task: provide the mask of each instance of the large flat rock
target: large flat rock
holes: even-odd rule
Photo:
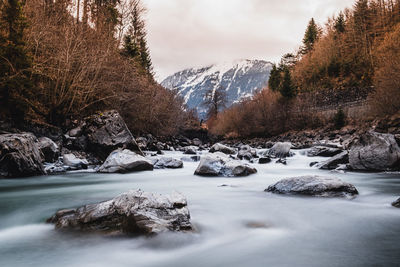
[[[189,231],[193,229],[190,219],[190,215],[185,197],[179,193],[175,193],[171,195],[161,195],[140,191],[142,190],[132,190],[118,196],[111,200],[95,204],[86,205],[76,209],[60,210],[46,222],[53,223],[57,229],[69,229],[90,232],[96,232],[104,234],[142,234],[149,235],[156,234],[168,231]]]
[[[232,177],[247,176],[253,174],[257,172],[257,170],[248,164],[238,160],[231,159],[221,152],[215,153],[202,156],[199,164],[195,172],[196,175],[205,176],[217,176]]]
[[[330,177],[314,176],[303,176],[301,177],[296,177],[284,179],[280,181],[275,184],[268,187],[265,191],[280,194],[305,195],[309,196],[326,197],[352,197],[359,194],[354,185],[343,181],[339,179]]]

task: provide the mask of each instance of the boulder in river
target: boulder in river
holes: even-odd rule
[[[62,158],[63,158],[63,164],[73,170],[86,169],[88,169],[87,168],[89,164],[87,160],[85,159],[78,158],[78,157],[71,153],[67,154],[64,154]]]
[[[81,127],[82,129],[82,134],[86,136],[87,140],[87,149],[103,159],[104,159],[113,151],[119,148],[128,149],[138,154],[143,156],[143,154],[121,116],[117,111],[113,110],[99,114],[93,115],[85,119],[84,123]]]
[[[342,151],[341,149],[337,148],[322,146],[314,146],[316,147],[312,147],[308,152],[307,150],[307,156],[310,157],[331,157],[336,156],[336,155],[341,153]]]
[[[323,162],[317,164],[317,167],[321,169],[329,170],[333,170],[337,168],[341,165],[343,164],[347,164],[349,161],[349,154],[347,151],[343,151],[343,152]]]
[[[325,197],[353,197],[358,194],[358,192],[354,185],[343,181],[339,179],[330,177],[314,176],[303,176],[301,177],[297,177],[284,179],[280,181],[275,184],[268,187],[265,191],[280,194],[306,195],[310,196]]]
[[[281,158],[289,157],[293,155],[290,151],[292,144],[289,142],[278,142],[268,151],[268,155],[272,157]]]
[[[127,149],[121,150],[123,149],[119,149],[112,152],[98,170],[99,172],[104,173],[126,173],[138,171],[153,170],[153,165],[151,161],[146,158],[131,151]]]
[[[400,208],[400,198],[398,199],[394,202],[392,204],[393,207]]]
[[[19,177],[23,177],[46,174],[43,165],[43,157],[37,145],[37,139],[32,133],[23,133],[21,134],[4,134],[0,135],[0,176],[12,178]]]
[[[198,166],[195,172],[195,175],[206,176],[219,176],[230,177],[247,176],[253,174],[257,172],[257,170],[246,163],[228,158],[225,154],[219,152],[207,155],[202,157]]]
[[[213,153],[217,152],[221,152],[225,154],[232,155],[237,153],[236,149],[229,147],[220,143],[216,143],[210,148],[209,152]]]
[[[153,163],[155,169],[166,169],[164,168],[170,169],[174,169],[183,168],[183,161],[181,160],[175,159],[171,157],[153,157],[152,159],[151,157],[152,165]]]
[[[242,160],[243,159],[249,160],[249,161],[253,159],[253,158],[257,158],[257,151],[256,149],[251,147],[248,145],[244,145],[239,148],[238,157],[238,158]]]
[[[196,146],[187,146],[183,148],[184,154],[189,155],[196,155],[198,150],[200,149]]]
[[[350,165],[353,170],[372,171],[400,170],[400,148],[396,141],[394,136],[390,134],[384,134],[371,131],[360,136],[359,139],[355,141],[351,147],[349,155],[349,161]]]
[[[38,143],[37,144],[39,149],[42,153],[44,157],[45,162],[51,163],[57,161],[60,155],[60,151],[59,147],[55,142],[50,139],[46,137],[42,137],[38,139]]]
[[[140,234],[149,235],[156,234],[168,231],[191,231],[193,228],[190,219],[190,215],[185,197],[178,193],[164,196],[141,191],[142,190],[132,190],[118,196],[111,200],[102,203],[86,205],[77,209],[60,210],[46,222],[53,223],[57,229],[67,229],[116,235],[125,234],[135,235]]]

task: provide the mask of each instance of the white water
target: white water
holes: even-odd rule
[[[159,170],[122,175],[116,174],[109,175],[85,173],[15,180],[0,180],[0,266],[170,266],[393,266],[400,266],[400,210],[389,205],[400,196],[400,174],[338,173],[309,168],[309,163],[324,158],[307,158],[298,151],[295,157],[288,159],[288,166],[279,164],[255,165],[258,170],[258,174],[243,178],[204,178],[192,175],[198,163],[186,163],[183,170]],[[193,223],[198,228],[198,233],[186,234],[166,233],[153,238],[112,238],[93,235],[55,231],[52,225],[48,225],[43,222],[58,209],[76,207],[109,199],[127,190],[139,188],[146,191],[165,194],[179,191],[187,197]],[[282,178],[313,174],[335,176],[355,185],[361,194],[354,200],[283,196],[262,192],[265,188]],[[231,185],[227,187],[218,187],[223,184]],[[178,158],[183,155],[171,153]]]

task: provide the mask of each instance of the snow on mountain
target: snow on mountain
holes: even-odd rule
[[[227,107],[228,107],[244,98],[253,96],[256,90],[266,87],[272,67],[272,63],[261,60],[238,60],[233,62],[218,64],[196,69],[187,69],[170,76],[165,79],[161,84],[168,89],[175,90],[184,98],[185,103],[189,108],[197,110],[200,117],[203,119],[206,113],[206,109],[202,104],[204,100],[206,92],[211,89],[215,91],[218,87],[226,90],[227,100]]]

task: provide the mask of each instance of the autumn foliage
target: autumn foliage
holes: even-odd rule
[[[20,59],[25,60],[26,64],[20,64],[17,69],[12,65],[19,61],[2,58],[0,64],[14,71],[3,71],[0,83],[3,89],[0,98],[10,108],[0,109],[0,116],[21,123],[42,123],[62,126],[69,120],[76,119],[106,109],[118,109],[134,133],[152,133],[158,135],[173,135],[183,123],[184,117],[182,102],[175,94],[159,85],[154,79],[151,67],[151,61],[146,42],[145,24],[142,18],[143,8],[139,0],[119,1],[107,1],[35,0],[24,1],[16,0],[2,0],[0,13],[2,28],[0,39],[2,51],[11,43],[18,53]],[[16,41],[10,39],[11,27],[3,27],[11,24],[19,26],[19,34]],[[16,3],[20,9],[15,19],[8,16],[16,10],[11,3]],[[15,75],[25,78],[24,87],[16,83]]]

